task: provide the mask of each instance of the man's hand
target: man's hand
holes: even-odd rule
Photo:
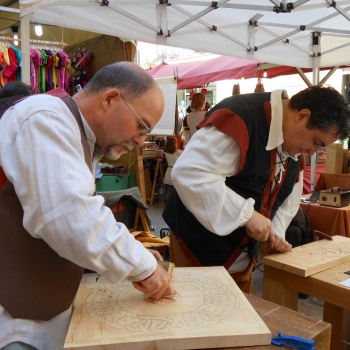
[[[271,220],[262,215],[256,211],[254,210],[253,214],[249,220],[247,222],[245,226],[247,234],[252,238],[258,241],[262,241],[264,242],[268,240],[268,239],[274,242]]]
[[[167,271],[164,268],[157,264],[157,268],[153,274],[148,278],[142,281],[138,282],[132,282],[133,286],[148,296],[153,298],[157,300],[164,296],[171,295],[175,293],[174,289],[172,285],[171,278]]]
[[[292,245],[278,235],[274,235],[274,241],[273,243],[269,240],[265,242],[260,242],[260,251],[263,253],[267,254],[275,252],[284,252],[291,251],[292,247]]]
[[[148,249],[149,252],[154,256],[157,261],[163,261],[163,259],[160,253],[156,250],[152,249]]]

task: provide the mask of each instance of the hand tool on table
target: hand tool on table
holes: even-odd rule
[[[302,350],[315,350],[314,341],[314,340],[305,339],[301,337],[297,336],[285,336],[280,332],[278,332],[278,336],[272,337],[271,344],[279,346],[285,346],[289,347],[293,349]]]
[[[160,264],[169,274],[171,278],[175,267],[175,264],[170,262],[164,261],[158,261],[159,266]]]
[[[325,238],[325,239],[333,241],[333,238],[330,236],[320,231],[316,230],[312,231],[315,233],[313,234],[321,238]]]

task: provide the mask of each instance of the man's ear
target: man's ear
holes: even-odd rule
[[[102,95],[102,102],[105,107],[109,106],[113,100],[114,99],[119,96],[120,96],[120,91],[117,89],[108,89],[110,90],[106,90]]]
[[[311,111],[308,109],[303,109],[299,111],[296,115],[297,122],[298,121],[307,121],[308,119],[311,115]]]

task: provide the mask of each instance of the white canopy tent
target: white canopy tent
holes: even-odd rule
[[[272,63],[304,68],[313,68],[313,84],[319,84],[319,67],[339,66],[350,63],[350,1],[314,0],[297,0],[292,2],[273,0],[224,0],[216,1],[192,0],[20,0],[22,48],[23,54],[26,52],[24,42],[27,36],[29,53],[29,22],[48,24],[83,30],[92,30],[99,33],[129,38],[154,44],[172,46]],[[29,58],[24,56],[23,74],[29,76]],[[315,171],[311,175],[311,188],[314,188]],[[315,156],[311,162],[315,169]]]
[[[305,68],[314,66],[313,59],[314,54],[318,55],[319,66],[328,66],[344,64],[344,58],[349,61],[350,29],[349,19],[350,1],[314,0],[303,0],[287,3],[276,0],[224,0],[218,1],[186,0],[27,0],[20,0],[21,16],[27,15],[29,21],[85,30],[93,30],[102,34],[115,35],[156,44],[180,47],[255,60]],[[317,52],[313,49],[312,33],[317,32],[316,37],[322,36],[322,51],[319,44]]]

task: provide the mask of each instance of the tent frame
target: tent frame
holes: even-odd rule
[[[23,53],[29,52],[29,19],[34,13],[53,7],[73,8],[78,6],[83,10],[87,5],[99,11],[104,8],[130,19],[132,23],[142,25],[133,39],[140,40],[145,32],[150,42],[163,45],[183,47],[185,40],[193,34],[213,32],[214,38],[219,44],[215,48],[211,47],[209,51],[227,56],[226,39],[238,45],[237,50],[229,51],[236,56],[266,62],[261,57],[275,51],[279,54],[274,63],[280,63],[290,65],[290,61],[307,62],[307,67],[312,68],[313,74],[312,85],[320,84],[319,73],[321,66],[321,57],[338,51],[338,55],[331,55],[322,60],[324,66],[330,66],[326,62],[332,62],[336,66],[343,57],[348,57],[341,50],[349,46],[350,31],[343,23],[338,27],[333,20],[339,15],[350,21],[348,1],[325,0],[320,2],[305,5],[310,0],[297,0],[293,2],[270,0],[271,6],[263,6],[259,4],[241,3],[229,3],[229,0],[212,1],[200,0],[85,0],[78,1],[48,0],[42,5],[36,0],[29,6],[27,0],[21,4],[21,27],[22,49]],[[319,13],[310,23],[297,24],[280,22],[261,21],[263,15],[258,12],[265,12],[269,19],[274,12],[281,19],[285,14],[308,9],[313,14]],[[309,55],[309,60],[306,55],[291,58],[287,56],[283,58],[280,47],[272,48],[282,43],[297,50],[287,52],[303,53]],[[235,13],[245,10],[245,21],[230,24],[226,12]],[[336,36],[339,42],[332,47],[333,41],[327,43],[327,49],[321,50],[320,40],[322,36]],[[304,37],[296,35],[306,31],[311,33],[311,41],[309,47],[303,47],[296,42]],[[23,55],[23,82],[29,82],[29,55]],[[144,12],[132,13],[129,6],[146,6],[148,15],[143,19]],[[334,13],[324,16],[317,11],[333,7]],[[242,42],[239,34],[246,26],[247,43]],[[330,26],[320,27],[319,24],[329,21],[334,23],[334,28]],[[315,169],[313,169],[311,176],[311,189],[314,189]],[[261,30],[260,43],[256,45],[256,33]],[[223,22],[215,13],[222,13],[227,22]],[[104,34],[110,34],[107,28],[100,28]],[[334,72],[335,68],[323,79],[321,84]],[[305,75],[301,74],[306,84],[311,86]],[[257,11],[247,22],[250,11]],[[311,167],[315,167],[316,160],[313,156]],[[178,16],[170,17],[174,10],[178,12]],[[198,47],[198,43],[193,43],[193,47]],[[258,53],[268,48],[262,55]],[[201,41],[202,51],[205,45]],[[196,8],[200,8],[199,12],[195,13]],[[268,28],[276,28],[275,32]],[[285,34],[286,28],[291,30]],[[300,73],[301,68],[295,68]],[[227,31],[234,28],[234,32]],[[266,32],[268,36],[261,35]],[[154,9],[149,6],[154,5]]]

